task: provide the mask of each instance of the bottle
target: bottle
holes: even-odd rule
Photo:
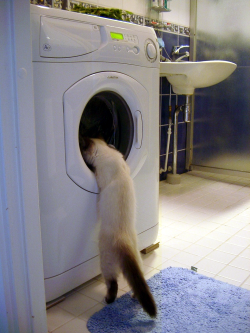
[[[159,7],[158,0],[151,0],[151,7]]]
[[[158,0],[158,3],[159,7],[164,7],[165,1],[166,0]]]

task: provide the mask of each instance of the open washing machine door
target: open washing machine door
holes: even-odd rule
[[[68,175],[77,185],[86,190],[93,193],[98,193],[98,187],[93,172],[88,168],[83,159],[80,151],[79,142],[79,131],[82,136],[96,137],[101,134],[107,142],[115,146],[124,156],[130,168],[133,179],[142,167],[147,157],[148,145],[148,92],[142,85],[132,78],[124,74],[113,72],[100,72],[88,76],[82,79],[69,88],[64,94],[63,100],[64,106],[64,116],[65,138],[66,170]]]

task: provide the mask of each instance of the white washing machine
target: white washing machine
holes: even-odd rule
[[[149,246],[156,241],[158,230],[158,203],[159,109],[159,51],[154,30],[150,28],[123,22],[87,15],[31,5],[34,89],[36,125],[38,170],[42,237],[46,298],[47,302],[54,299],[92,278],[100,273],[98,250],[98,224],[96,208],[98,189],[94,175],[85,164],[81,156],[79,146],[79,131],[83,131],[83,135],[95,136],[97,132],[101,133],[107,142],[111,143],[123,153],[130,167],[135,186],[137,205],[137,219],[136,224],[140,250]]]

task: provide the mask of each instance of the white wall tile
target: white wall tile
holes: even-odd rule
[[[139,15],[148,16],[149,14],[149,8],[150,2],[146,0],[135,0],[137,1],[131,0],[123,0],[122,3],[123,1],[122,9],[125,10],[130,11],[134,13]],[[106,0],[102,0],[104,1]]]
[[[101,6],[107,7],[116,8],[122,9],[122,0],[99,0],[98,3]]]
[[[162,20],[181,25],[188,26],[190,25],[190,0],[174,0],[169,2],[169,7],[172,11],[160,15],[155,11],[151,9],[150,2],[149,0],[94,0],[90,1],[86,0],[83,2],[85,2],[105,7],[109,7],[118,8],[129,11],[133,12],[135,14]]]
[[[168,1],[168,6],[171,10],[171,12],[169,12],[161,14],[162,18],[162,20],[171,22],[186,26],[190,26],[190,0],[174,0],[169,2]]]

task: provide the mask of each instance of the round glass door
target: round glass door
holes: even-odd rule
[[[98,188],[94,174],[87,166],[82,157],[79,144],[79,135],[93,138],[98,137],[102,137],[107,143],[112,145],[123,154],[130,168],[132,178],[135,177],[142,167],[147,157],[148,146],[149,142],[148,125],[148,93],[144,87],[134,79],[124,74],[115,72],[100,72],[88,76],[80,80],[66,90],[63,97],[64,122],[65,138],[65,156],[66,172],[69,177],[76,184],[85,190],[94,193],[98,193]]]
[[[79,131],[79,137],[100,138],[104,139],[108,144],[112,145],[123,154],[124,158],[127,159],[132,146],[134,134],[134,127],[133,118],[129,107],[123,98],[116,93],[111,91],[103,91],[93,96],[89,101],[84,109],[80,120]]]

